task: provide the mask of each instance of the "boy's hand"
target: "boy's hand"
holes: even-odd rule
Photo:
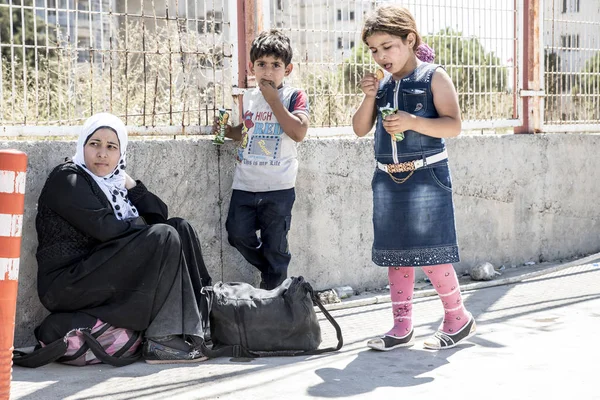
[[[271,105],[275,102],[279,101],[278,91],[275,86],[274,82],[268,80],[262,79],[259,83],[259,88],[263,96],[269,105]]]
[[[212,127],[212,133],[213,135],[217,135],[220,131],[221,126],[219,122],[219,117],[215,117],[213,126]],[[230,134],[232,129],[231,125],[227,124],[225,127],[225,136],[229,138],[228,134]]]
[[[390,135],[394,136],[394,134],[403,132],[407,130],[413,130],[414,125],[413,125],[416,120],[416,116],[403,111],[397,111],[397,112],[386,117],[382,122],[384,128]]]
[[[379,81],[376,76],[376,75],[372,73],[368,73],[361,79],[360,84],[361,89],[364,93],[366,97],[375,97],[377,93],[379,85]]]

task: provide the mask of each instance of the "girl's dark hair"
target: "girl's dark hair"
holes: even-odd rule
[[[412,49],[416,51],[422,40],[420,35],[417,30],[416,23],[414,18],[408,9],[395,5],[384,5],[379,7],[370,14],[365,21],[362,33],[362,40],[366,45],[368,37],[377,32],[384,33],[399,37],[405,40],[410,33],[414,34],[416,39]]]
[[[292,60],[293,52],[291,46],[290,39],[279,30],[275,29],[262,32],[253,40],[250,51],[250,59],[253,64],[258,58],[265,56],[271,56],[283,60],[285,66],[289,65]]]

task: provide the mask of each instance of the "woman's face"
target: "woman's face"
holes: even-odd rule
[[[100,128],[88,140],[84,147],[84,159],[86,167],[95,175],[99,177],[105,176],[113,172],[117,165],[120,159],[120,149],[118,137],[115,132],[107,128]]]

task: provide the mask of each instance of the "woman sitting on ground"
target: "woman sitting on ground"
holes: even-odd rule
[[[133,180],[125,171],[127,132],[124,123],[113,114],[101,113],[87,119],[80,135],[74,160],[59,165],[51,173],[40,195],[36,223],[39,243],[36,256],[38,263],[38,294],[43,305],[51,312],[69,312],[82,311],[114,326],[145,332],[143,355],[147,363],[173,363],[202,361],[207,359],[199,350],[203,340],[201,288],[211,283],[203,259],[197,235],[188,222],[179,218],[168,219],[167,206],[159,197],[149,191],[142,182]]]

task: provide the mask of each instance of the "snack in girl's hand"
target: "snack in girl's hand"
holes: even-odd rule
[[[225,143],[225,132],[228,121],[229,115],[225,109],[220,109],[219,112],[219,122],[220,128],[219,132],[215,135],[215,137],[213,141],[213,144],[217,145],[221,145]]]
[[[375,73],[376,78],[379,80],[383,79],[384,77],[384,73],[382,69],[378,69]]]
[[[386,117],[395,113],[399,109],[395,108],[392,108],[389,103],[384,107],[380,107],[380,111],[382,116],[382,120],[385,120]]]
[[[388,116],[393,114],[397,112],[399,110],[396,108],[392,108],[389,103],[384,107],[381,107],[380,110],[382,116],[382,120],[383,120]],[[394,133],[394,139],[398,142],[403,140],[404,138],[404,132]]]

